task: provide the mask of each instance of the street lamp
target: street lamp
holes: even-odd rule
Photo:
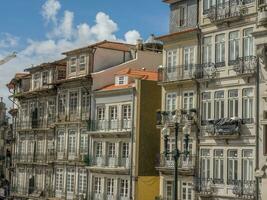
[[[168,124],[167,120],[165,120],[165,124],[163,129],[162,130],[162,135],[164,139],[164,156],[167,157],[168,155],[172,155],[174,160],[174,170],[175,168],[174,175],[174,189],[173,200],[177,200],[178,198],[178,186],[177,188],[178,180],[178,161],[180,157],[181,154],[183,154],[187,157],[189,153],[188,149],[189,147],[189,135],[187,130],[189,130],[188,126],[186,125],[184,126],[183,131],[185,134],[184,143],[185,141],[185,149],[183,152],[178,149],[178,138],[179,126],[183,118],[183,116],[187,115],[187,112],[175,110],[176,111],[171,112],[175,130],[175,145],[173,151],[168,151],[167,145],[168,147],[169,132],[167,122]]]

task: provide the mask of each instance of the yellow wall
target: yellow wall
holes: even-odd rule
[[[137,188],[136,189],[137,193],[136,196],[136,200],[155,200],[155,197],[159,196],[159,187],[160,181],[159,176],[139,176],[137,181],[136,184]]]

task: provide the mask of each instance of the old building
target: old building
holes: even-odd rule
[[[104,83],[110,83],[113,79],[112,70],[116,65],[116,69],[144,67],[148,69],[154,69],[161,64],[161,56],[160,49],[154,49],[158,45],[148,42],[144,46],[140,40],[137,46],[116,42],[103,41],[83,48],[77,49],[64,53],[65,59],[50,63],[46,63],[26,69],[26,73],[17,74],[8,85],[8,87],[12,93],[11,99],[14,103],[14,107],[10,111],[13,117],[13,136],[15,139],[12,146],[12,165],[13,169],[11,181],[11,197],[17,199],[45,199],[51,197],[55,197],[61,199],[88,199],[90,196],[89,184],[90,171],[86,165],[89,154],[89,138],[87,130],[89,121],[91,123],[91,113],[94,113],[94,102],[92,98],[92,88],[95,83],[96,87]],[[109,71],[104,79],[93,83],[92,73],[100,73],[100,77],[104,71]]]
[[[169,200],[173,199],[174,193],[174,177],[175,131],[175,122],[179,123],[178,136],[178,149],[182,152],[186,151],[185,139],[185,135],[189,135],[189,144],[188,148],[189,154],[181,154],[178,160],[178,184],[177,188],[178,192],[178,199],[189,200],[194,199],[194,178],[197,174],[197,155],[198,151],[197,142],[197,115],[199,106],[198,103],[198,97],[199,85],[197,81],[199,57],[200,52],[199,45],[199,31],[197,27],[197,13],[198,6],[196,0],[184,1],[173,1],[165,0],[164,2],[170,5],[170,33],[157,38],[164,43],[163,60],[163,65],[159,70],[159,84],[162,88],[162,101],[161,110],[158,114],[158,119],[157,126],[163,132],[167,131],[167,144],[164,141],[166,135],[162,134],[161,141],[161,152],[158,164],[156,167],[159,171],[160,175],[160,194],[159,199],[165,199]],[[174,117],[181,118],[176,121]]]

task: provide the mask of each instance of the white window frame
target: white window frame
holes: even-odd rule
[[[65,149],[65,135],[64,130],[60,130],[58,131],[57,142],[57,152],[60,153],[64,153]]]
[[[238,178],[238,164],[239,166],[238,150],[236,149],[229,149],[227,152],[227,184],[229,185],[233,185],[234,183]],[[233,152],[232,156],[231,153],[231,152]]]
[[[120,197],[129,197],[129,180],[127,179],[120,179]]]
[[[116,154],[116,146],[114,142],[109,142],[107,146],[108,146],[107,152],[108,156],[107,154],[108,158],[115,158]]]
[[[201,149],[200,152],[200,161],[201,159],[200,166],[201,166],[200,170],[201,178],[205,179],[209,179],[211,176],[211,150],[209,149]]]
[[[165,107],[166,111],[171,112],[175,110],[176,110],[177,102],[177,93],[173,92],[169,92],[171,93],[166,93],[166,103]]]
[[[49,82],[49,71],[43,71],[42,74],[42,86],[46,86]],[[43,75],[47,74],[46,75],[46,76]]]
[[[79,92],[77,91],[70,91],[69,94],[69,113],[72,114],[76,114],[78,113],[79,103]]]
[[[73,74],[77,72],[77,58],[78,57],[74,56],[70,58],[69,63],[69,74]]]
[[[181,200],[192,200],[193,198],[193,190],[192,183],[190,182],[181,182]]]
[[[254,161],[253,150],[251,149],[243,149],[242,152],[242,180],[247,181],[253,181],[254,179]]]
[[[68,151],[69,155],[76,155],[76,131],[74,130],[69,130],[68,137]]]
[[[81,130],[80,139],[80,153],[83,154],[83,155],[88,153],[88,135],[86,130]]]
[[[233,61],[237,61],[239,57],[239,50],[240,44],[239,46],[240,40],[239,41],[240,33],[239,31],[233,31],[229,33],[229,55],[228,53],[229,58],[229,62]]]
[[[177,49],[170,49],[172,50],[167,50],[166,55],[166,62],[167,72],[168,74],[172,74],[176,72],[177,70],[178,65],[177,67],[178,60]]]
[[[184,71],[186,72],[190,71],[192,75],[194,68],[194,66],[193,66],[195,62],[195,47],[193,46],[187,46],[189,47],[184,47]]]
[[[238,110],[239,104],[239,102],[238,89],[230,89],[232,90],[228,90],[228,117],[231,118],[240,116],[238,114],[239,108]]]
[[[86,67],[86,55],[83,54],[79,56],[79,71],[81,72],[85,71]],[[82,59],[83,57],[83,61],[82,63]]]
[[[254,108],[253,110],[254,106],[254,92],[253,88],[244,88],[242,92],[242,107],[243,111],[242,114],[242,118],[246,120],[252,120],[254,115]],[[251,92],[246,92],[249,91]]]
[[[212,61],[212,37],[210,36],[206,36],[208,37],[204,37],[203,40],[203,62],[204,64],[209,63],[213,62]]]
[[[67,178],[66,185],[66,189],[68,193],[73,193],[75,189],[75,170],[73,169],[68,169],[67,172]]]
[[[224,90],[218,90],[220,91],[215,91],[214,94],[214,118],[217,119],[224,118],[225,114],[225,110],[224,112],[225,106],[225,94]],[[222,96],[220,95],[223,94]]]
[[[78,186],[79,194],[86,194],[87,190],[87,176],[86,169],[80,169],[79,171],[78,182]]]
[[[56,186],[55,187],[56,191],[62,191],[63,189],[63,169],[61,168],[57,168],[56,171],[56,184],[55,182]]]
[[[183,106],[184,110],[190,111],[189,110],[194,108],[194,92],[192,91],[187,91],[183,92]]]
[[[214,157],[213,162],[214,160],[213,167],[213,174],[214,182],[219,184],[223,184],[224,178],[224,150],[222,149],[214,149]]]
[[[103,155],[103,143],[99,141],[95,142],[95,157],[98,158],[102,157]]]
[[[202,96],[202,121],[206,121],[211,119],[212,117],[212,105],[211,92],[203,92],[201,96]]]
[[[107,186],[107,196],[113,196],[114,195],[115,185],[115,179],[113,178],[107,178],[107,183],[106,181],[107,185],[106,188]]]
[[[247,28],[243,30],[243,56],[245,57],[252,56],[254,55],[253,36],[250,34],[253,32],[253,28],[251,27],[249,28]],[[246,47],[247,45],[247,49]]]

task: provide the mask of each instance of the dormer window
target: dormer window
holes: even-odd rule
[[[42,71],[42,85],[44,86],[48,84],[49,80],[49,72],[48,71],[44,71],[43,73]]]
[[[72,57],[71,59],[70,57],[70,73],[72,73],[76,72],[76,64],[77,60],[76,57]]]
[[[128,83],[128,77],[126,76],[117,76],[116,79],[116,85],[124,85]]]
[[[85,69],[85,62],[86,64],[85,60],[86,62],[85,57],[86,59],[85,55],[81,55],[79,58],[79,69],[80,71],[84,71]]]

